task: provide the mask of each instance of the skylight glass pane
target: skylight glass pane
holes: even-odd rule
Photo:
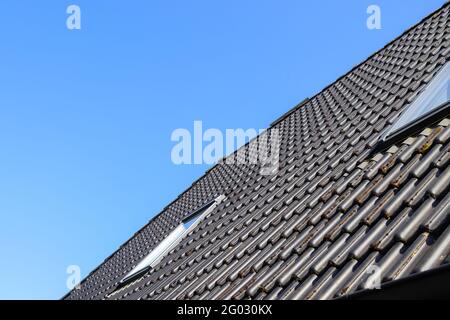
[[[186,229],[188,229],[199,219],[200,215],[196,215],[198,216],[195,216],[183,222],[183,224]]]
[[[183,235],[186,230],[185,225],[180,225],[174,230],[153,250],[129,273],[128,273],[124,279],[129,278],[143,270],[149,266],[153,265],[155,261],[156,261],[170,249],[173,243],[174,243]]]
[[[440,71],[426,88],[423,93],[419,95],[415,102],[402,114],[398,120],[389,131],[387,135],[388,136],[392,135],[409,125],[413,123],[418,119],[442,105],[450,100],[450,63],[447,63],[441,71]]]
[[[222,195],[214,201],[189,217],[185,220],[176,228],[155,248],[132,270],[122,279],[122,283],[125,283],[129,280],[133,279],[133,276],[139,277],[139,273],[144,271],[150,267],[154,267],[161,261],[163,257],[179,244],[188,232],[195,227],[195,225],[217,206],[225,197]]]

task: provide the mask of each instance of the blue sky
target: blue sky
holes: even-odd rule
[[[289,0],[165,1],[1,0],[0,5],[0,274],[0,299],[59,299],[66,293],[66,268],[70,265],[80,265],[83,278],[187,187],[208,168],[204,165],[176,166],[171,161],[171,133],[178,128],[192,129],[194,120],[202,120],[204,128],[265,128],[273,120],[305,98],[313,95],[445,2],[438,0],[307,1]],[[82,29],[70,31],[66,27],[66,8],[71,4],[79,5],[82,12]],[[382,12],[382,30],[368,30],[366,9],[371,4],[380,5]]]

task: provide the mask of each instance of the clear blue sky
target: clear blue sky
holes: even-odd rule
[[[225,1],[195,0],[126,1],[58,0],[1,0],[0,5],[0,186],[0,299],[58,299],[66,293],[67,265],[80,265],[83,278],[206,170],[206,166],[174,166],[170,158],[172,131],[177,128],[192,128],[194,120],[201,120],[206,128],[266,128],[270,122],[305,98],[316,93],[429,13],[441,6],[445,0],[405,0],[303,1],[229,0]],[[66,27],[66,7],[71,4],[80,5],[82,12],[82,30],[70,32]],[[382,10],[382,30],[371,31],[366,28],[366,10],[369,4],[378,4]]]

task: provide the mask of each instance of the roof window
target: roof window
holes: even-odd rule
[[[422,130],[424,126],[429,125],[439,120],[447,115],[449,111],[450,91],[450,62],[447,62],[444,66],[409,107],[402,113],[396,121],[384,134],[382,138],[381,145],[376,149],[381,149],[406,137],[418,131]]]
[[[226,197],[222,195],[187,217],[163,240],[142,260],[123,278],[119,286],[116,290],[143,276],[148,271],[153,268],[174,248],[181,242],[183,238],[193,230],[208,214],[212,212],[219,203]]]

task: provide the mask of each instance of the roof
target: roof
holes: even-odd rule
[[[382,151],[374,149],[382,133],[417,96],[446,62],[450,53],[449,8],[448,3],[319,93],[278,119],[269,130],[278,129],[280,133],[280,169],[275,176],[261,176],[257,165],[230,164],[220,163],[211,169],[107,259],[82,282],[80,289],[71,291],[65,299],[329,299],[341,297],[363,289],[372,265],[380,267],[383,283],[403,278],[450,263],[450,194],[449,190],[450,172],[450,116],[443,117]],[[121,279],[188,215],[220,195],[227,196],[194,230],[153,269],[134,282],[115,291]]]

